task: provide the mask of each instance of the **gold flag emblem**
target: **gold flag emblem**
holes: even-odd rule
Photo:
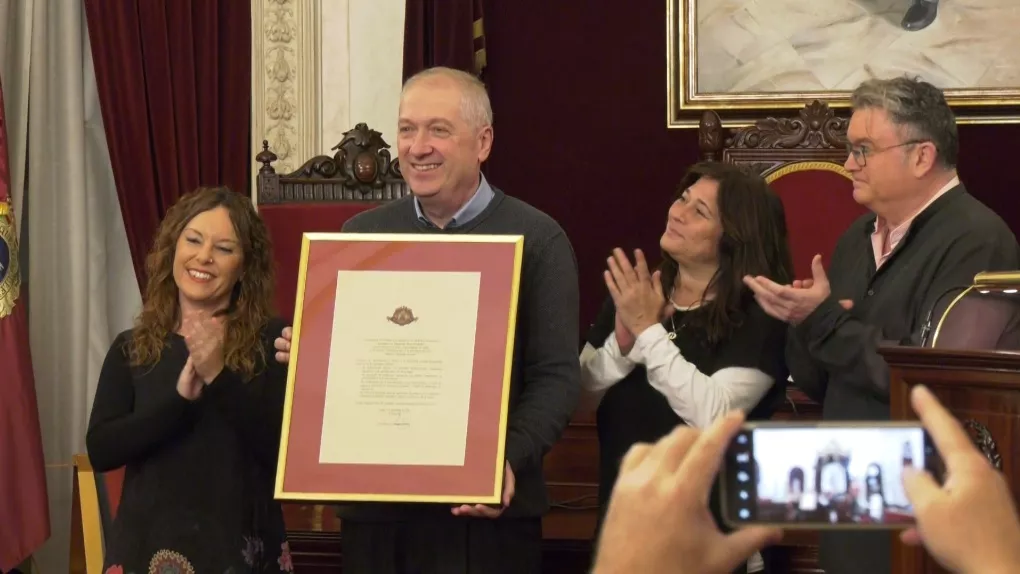
[[[8,202],[0,202],[0,319],[12,314],[15,303],[19,295],[21,283],[19,274],[17,237],[14,225],[14,214]]]

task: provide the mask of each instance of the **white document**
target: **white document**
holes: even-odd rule
[[[338,275],[325,399],[319,463],[458,466],[464,465],[481,273],[476,272],[340,271]]]

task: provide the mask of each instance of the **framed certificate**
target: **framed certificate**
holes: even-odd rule
[[[332,501],[365,501],[499,504],[502,493],[506,424],[524,236],[306,233],[303,237],[283,428],[275,491],[277,499]]]

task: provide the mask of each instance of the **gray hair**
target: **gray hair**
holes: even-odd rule
[[[493,114],[489,97],[485,85],[478,77],[463,71],[446,67],[434,67],[423,70],[414,75],[405,82],[401,94],[401,100],[408,90],[419,82],[434,78],[442,78],[452,81],[461,89],[461,112],[463,119],[473,126],[479,129],[491,126],[493,122]]]
[[[955,168],[958,159],[959,141],[955,116],[947,102],[942,91],[929,83],[916,78],[898,77],[889,79],[870,79],[859,85],[851,95],[851,105],[854,110],[874,108],[884,110],[895,125],[907,128],[912,138],[931,142],[935,146],[939,163],[946,168]]]

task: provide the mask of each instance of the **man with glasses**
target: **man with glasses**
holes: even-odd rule
[[[856,220],[838,241],[827,273],[818,255],[813,259],[812,278],[781,286],[762,277],[744,278],[767,313],[791,324],[786,359],[795,385],[823,406],[824,420],[889,420],[889,368],[878,351],[879,342],[918,346],[926,335],[925,320],[934,307],[944,308],[952,297],[946,294],[971,283],[979,271],[1020,269],[1020,249],[1013,234],[1000,217],[968,193],[955,171],[959,146],[955,118],[941,91],[929,83],[905,78],[869,80],[858,87],[850,97],[853,111],[848,130],[848,157],[844,167],[852,174],[854,199],[872,212]],[[890,536],[886,533],[844,532],[821,535],[821,564],[827,574],[890,573]]]

